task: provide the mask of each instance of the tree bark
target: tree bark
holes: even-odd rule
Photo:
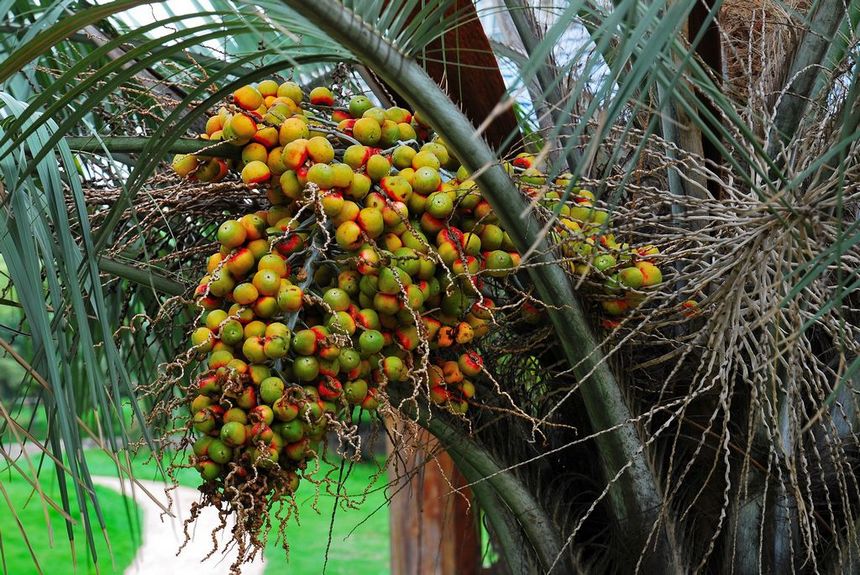
[[[480,571],[480,542],[476,507],[470,504],[471,492],[467,487],[461,492],[453,492],[467,484],[466,480],[456,468],[450,456],[440,448],[438,442],[431,434],[423,430],[414,439],[412,451],[399,458],[389,472],[394,483],[392,491],[396,493],[391,500],[389,508],[391,527],[391,572],[404,575],[477,575]]]

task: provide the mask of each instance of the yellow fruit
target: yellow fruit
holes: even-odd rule
[[[277,94],[278,97],[284,97],[288,98],[297,104],[301,103],[303,99],[303,93],[300,87],[294,82],[287,81],[283,83],[278,87]]]
[[[245,164],[255,161],[266,162],[268,157],[268,152],[265,146],[255,142],[251,142],[242,149],[242,160]]]
[[[178,154],[174,156],[171,166],[179,176],[184,177],[196,170],[198,166],[198,160],[193,154]]]
[[[260,107],[264,103],[262,94],[255,88],[249,85],[246,85],[236,90],[233,94],[234,103],[245,110],[255,110]]]
[[[261,94],[264,98],[277,96],[279,85],[273,80],[264,80],[258,83],[257,89]]]
[[[266,163],[258,160],[255,160],[248,163],[243,169],[241,173],[242,180],[247,184],[257,184],[269,181],[272,173]]]
[[[657,285],[662,282],[662,271],[656,266],[648,262],[638,262],[636,265],[643,277],[642,287],[649,287]]]
[[[293,141],[300,139],[307,139],[309,136],[309,131],[306,122],[298,118],[293,117],[285,120],[281,125],[279,131],[279,142],[281,146],[283,146]]]
[[[251,117],[244,114],[236,114],[229,119],[224,129],[225,135],[231,142],[243,145],[251,139],[257,133],[257,127],[256,123]]]

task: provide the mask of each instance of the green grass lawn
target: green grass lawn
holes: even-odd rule
[[[381,575],[390,573],[389,518],[382,489],[385,479],[384,475],[357,509],[338,508],[333,525],[327,572],[333,574],[348,573],[356,575]],[[328,538],[335,498],[325,492],[321,493],[317,506],[319,513],[312,507],[316,492],[315,486],[308,482],[302,482],[297,496],[299,505],[299,526],[291,517],[287,531],[290,552],[288,558],[281,546],[271,540],[266,551],[266,575],[321,573]],[[343,491],[353,499],[363,493],[377,468],[371,463],[356,464],[344,484]],[[93,475],[116,475],[116,466],[104,452],[92,451],[87,453],[87,460]],[[154,462],[145,463],[146,457],[139,456],[131,462],[136,479],[163,480]],[[182,485],[195,488],[200,484],[198,472],[189,469],[177,470],[177,478]],[[336,471],[332,479],[338,478]]]
[[[78,564],[76,570],[63,516],[48,506],[48,514],[53,534],[53,544],[39,496],[34,494],[31,486],[16,473],[5,471],[0,476],[0,482],[26,530],[27,536],[43,572],[55,575],[96,573],[80,523],[75,530],[75,554]],[[121,574],[132,561],[140,541],[141,518],[138,507],[121,495],[109,489],[96,486],[95,490],[105,519],[107,535],[110,542],[111,553],[99,529],[95,529],[96,552],[101,575]],[[5,500],[0,502],[0,534],[2,538],[4,566],[0,566],[0,572],[18,575],[34,574],[38,572],[25,541]],[[48,469],[41,475],[40,484],[46,494],[59,504],[60,498],[57,480],[52,470]],[[79,509],[73,499],[72,505],[73,517],[80,522]]]
[[[286,532],[291,551],[288,558],[281,546],[275,542],[273,533],[265,555],[267,575],[321,573],[331,525],[331,539],[327,572],[332,574],[381,575],[390,573],[389,526],[388,511],[382,489],[384,475],[357,510],[338,507],[333,526],[331,524],[335,498],[323,491],[317,502],[318,513],[313,507],[316,491],[311,483],[303,482],[298,492],[299,524],[291,518]],[[44,572],[53,575],[96,573],[89,563],[83,532],[76,533],[76,550],[79,566],[75,572],[64,525],[58,512],[50,513],[54,534],[54,546],[50,545],[48,531],[38,497],[30,498],[31,487],[15,473],[6,471],[0,478],[26,530]],[[130,524],[124,497],[108,488],[95,487],[102,507],[113,552],[113,565],[103,537],[96,540],[101,574],[120,574],[131,562],[139,544],[140,516],[133,515]],[[37,572],[12,515],[0,500],[0,534],[5,554],[7,573],[18,575]],[[354,499],[363,493],[376,469],[375,464],[356,464],[341,491]],[[93,475],[117,476],[116,468],[109,456],[100,451],[88,451],[87,462]],[[146,457],[139,456],[131,461],[136,479],[163,480],[154,462],[146,462]],[[193,488],[199,486],[199,476],[195,470],[179,470],[176,475],[181,484]],[[46,493],[59,502],[56,480],[52,473],[43,472],[41,481]],[[134,515],[139,510],[133,504],[127,509]]]
[[[331,541],[326,572],[333,575],[348,573],[352,575],[381,575],[390,573],[389,521],[388,510],[382,489],[385,479],[384,475],[374,486],[373,490],[357,509],[337,509],[333,526],[331,522],[335,499],[332,495],[321,494],[318,504],[319,514],[312,507],[315,490],[313,485],[304,482],[298,492],[300,526],[291,521],[287,531],[287,538],[290,545],[289,558],[285,557],[283,549],[270,543],[265,556],[267,563],[265,575],[285,575],[321,573],[331,526]],[[356,464],[343,486],[343,492],[352,497],[359,497],[363,492],[377,467],[370,464]]]

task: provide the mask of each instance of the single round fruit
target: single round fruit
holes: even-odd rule
[[[269,377],[260,384],[260,396],[263,402],[270,405],[276,402],[283,394],[285,388],[285,384],[283,380],[277,377]]]
[[[512,271],[514,264],[510,253],[500,250],[495,250],[488,253],[485,260],[485,268],[489,276],[496,277],[502,277],[508,274]]]
[[[359,405],[366,399],[368,392],[368,384],[366,380],[362,379],[355,379],[357,380],[348,381],[344,386],[343,394],[349,403],[355,405]]]
[[[627,288],[637,289],[643,286],[645,280],[645,276],[641,270],[637,267],[629,267],[623,269],[618,272],[618,280],[621,285]]]
[[[318,377],[320,368],[318,360],[314,357],[307,356],[296,358],[293,363],[293,372],[296,378],[300,381],[312,381]]]
[[[217,233],[218,241],[224,246],[228,248],[234,248],[240,246],[246,241],[247,233],[245,229],[238,220],[230,220],[223,222],[219,227]]]
[[[294,82],[287,81],[280,85],[277,90],[277,96],[288,98],[298,105],[303,101],[303,93],[300,87]]]
[[[233,449],[220,440],[214,439],[208,447],[208,455],[211,460],[219,464],[224,464],[231,460],[233,456]]]
[[[318,105],[331,106],[334,104],[334,96],[330,89],[326,87],[317,87],[312,89],[309,95],[310,104]]]
[[[353,127],[353,135],[362,145],[373,146],[379,143],[382,133],[380,124],[374,118],[364,117],[357,120]]]
[[[380,352],[384,345],[384,339],[382,333],[376,330],[365,330],[359,337],[359,348],[364,357]]]
[[[356,95],[351,98],[348,104],[349,113],[355,118],[361,118],[364,112],[373,107],[372,102],[366,97],[362,95]]]
[[[247,437],[247,433],[245,425],[239,422],[234,421],[223,424],[219,435],[222,442],[230,447],[239,447],[245,444]]]
[[[249,111],[258,109],[263,103],[263,96],[258,89],[248,85],[246,85],[236,90],[233,94],[233,99],[235,104],[244,109]]]

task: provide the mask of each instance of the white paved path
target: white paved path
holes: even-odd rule
[[[194,575],[204,573],[208,575],[227,575],[231,564],[235,557],[235,552],[223,556],[221,552],[230,535],[231,525],[219,536],[219,551],[205,562],[200,562],[212,548],[211,532],[219,523],[216,513],[211,508],[203,512],[190,529],[191,540],[178,557],[176,552],[184,540],[183,522],[189,516],[192,503],[198,500],[199,494],[196,490],[181,486],[170,492],[173,503],[170,509],[175,517],[166,516],[162,517],[163,511],[152,499],[137,486],[117,478],[100,476],[92,478],[94,483],[107,487],[128,496],[132,496],[143,512],[143,542],[131,566],[126,570],[125,575]],[[140,484],[166,508],[170,502],[165,492],[165,483],[139,480]],[[264,569],[263,560],[259,556],[254,562],[243,566],[242,575],[262,575]]]

